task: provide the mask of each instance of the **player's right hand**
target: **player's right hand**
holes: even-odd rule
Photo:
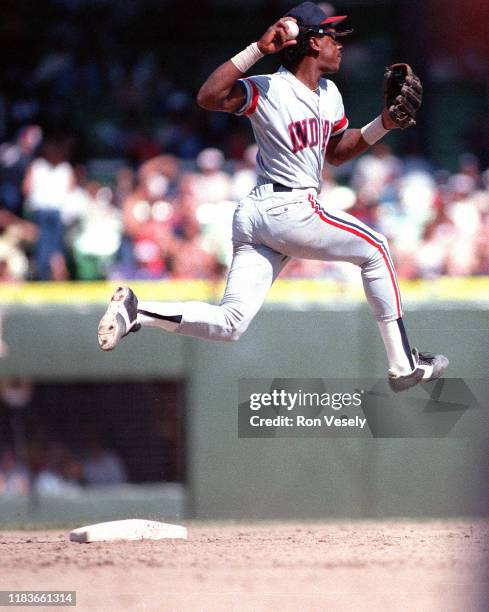
[[[266,55],[276,53],[287,47],[298,44],[295,39],[288,39],[288,30],[285,21],[297,21],[292,17],[284,17],[270,27],[257,42],[259,50]]]

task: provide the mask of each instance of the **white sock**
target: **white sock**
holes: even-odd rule
[[[401,332],[400,326],[397,320],[391,321],[377,321],[384,344],[388,360],[390,372],[397,375],[405,375],[410,374],[413,370],[409,357],[406,351]],[[406,342],[407,345],[407,338],[405,338]]]
[[[162,318],[160,317],[181,317],[183,308],[181,303],[163,302],[147,302],[139,301],[138,306],[138,310],[137,321],[142,325],[148,327],[157,327],[169,332],[173,332],[178,328],[180,321],[175,321]]]

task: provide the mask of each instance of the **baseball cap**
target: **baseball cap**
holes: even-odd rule
[[[289,11],[286,16],[294,17],[297,21],[300,28],[313,30],[319,33],[323,33],[328,29],[334,28],[338,24],[345,20],[347,17],[346,15],[340,16],[328,16],[317,4],[308,1],[300,4]]]

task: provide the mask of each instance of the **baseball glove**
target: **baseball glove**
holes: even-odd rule
[[[402,63],[397,63],[387,67],[384,76],[384,93],[385,105],[388,110],[390,117],[399,128],[405,129],[416,125],[416,114],[421,105],[423,89],[420,80],[414,73],[412,69],[408,64]]]

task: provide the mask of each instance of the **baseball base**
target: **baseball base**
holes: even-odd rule
[[[69,537],[70,541],[81,543],[119,541],[144,540],[177,539],[187,539],[187,529],[182,526],[153,521],[142,519],[126,519],[95,524],[78,528],[70,532]]]

